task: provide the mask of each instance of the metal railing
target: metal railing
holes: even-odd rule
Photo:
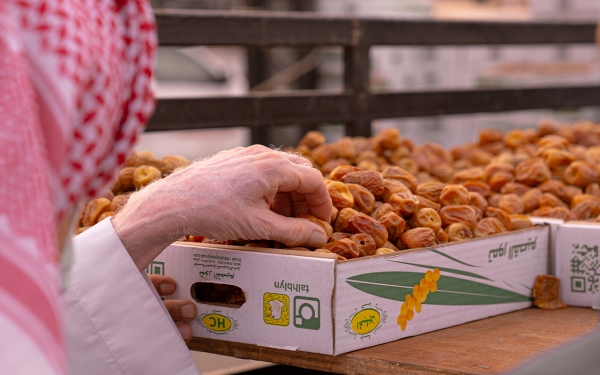
[[[532,22],[472,22],[333,17],[313,13],[250,11],[239,12],[222,11],[155,10],[160,46],[240,46],[265,48],[279,46],[295,47],[340,46],[344,51],[344,87],[343,91],[309,90],[282,92],[251,92],[244,96],[183,99],[161,99],[146,131],[197,129],[242,126],[253,128],[294,123],[345,122],[347,134],[369,136],[371,131],[371,121],[375,119],[507,111],[531,109],[576,107],[600,105],[600,85],[533,88],[449,90],[407,92],[373,93],[369,92],[369,49],[373,46],[433,46],[571,44],[595,43],[596,23]]]

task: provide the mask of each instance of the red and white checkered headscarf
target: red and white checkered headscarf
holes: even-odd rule
[[[151,87],[156,43],[154,19],[146,0],[0,0],[0,333],[0,345],[25,341],[16,339],[26,337],[37,352],[24,353],[23,361],[39,358],[57,374],[67,373],[65,350],[62,335],[62,311],[58,287],[56,224],[81,200],[96,196],[101,190],[109,186],[119,165],[123,163],[151,114],[154,103]],[[0,352],[0,367],[4,372],[3,356]],[[6,335],[2,327],[12,330]]]

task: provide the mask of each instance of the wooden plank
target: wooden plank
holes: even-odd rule
[[[355,132],[365,134],[369,121],[374,119],[506,111],[548,108],[573,108],[600,105],[600,86],[581,86],[573,87],[525,89],[465,90],[371,94],[361,91],[358,98],[351,91],[339,94],[318,90],[307,90],[287,92],[261,93],[253,93],[239,97],[220,97],[185,99],[160,99],[156,110],[148,126],[147,131],[181,130],[239,126],[256,127],[297,123],[343,122],[362,121],[362,129]]]
[[[158,29],[159,44],[164,45],[235,45],[269,47],[282,45],[293,46],[337,45],[342,46],[401,45],[465,45],[594,43],[596,23],[592,22],[569,23],[553,21],[541,22],[491,22],[397,19],[379,19],[364,17],[333,17],[321,13],[301,12],[239,11],[224,11],[157,9],[155,13]]]
[[[280,46],[350,45],[355,44],[357,40],[353,40],[353,24],[348,19],[316,16],[312,13],[256,11],[209,11],[160,9],[155,12],[159,42],[161,46],[174,45],[186,46],[191,45],[234,45],[264,47]]]
[[[348,94],[334,94],[321,91],[306,90],[287,93],[254,93],[241,97],[219,97],[188,99],[162,99],[158,101],[157,109],[150,121],[146,131],[157,131],[199,129],[222,127],[234,127],[238,126],[257,127],[269,125],[279,125],[295,123],[316,123],[328,121],[343,121],[352,119],[352,96]]]
[[[354,102],[352,107],[355,112],[353,119],[346,124],[346,135],[353,136],[362,136],[369,137],[371,134],[371,121],[366,117],[367,99],[369,93],[370,77],[369,48],[365,47],[344,47],[344,89],[352,93]]]
[[[577,308],[571,307],[563,310],[545,311],[533,308],[473,322],[333,357],[303,352],[289,351],[252,345],[226,342],[217,340],[196,338],[188,345],[190,349],[218,354],[263,361],[343,374],[409,374],[430,375],[469,374],[486,375],[504,373],[533,358],[596,330],[600,320],[597,312],[591,309]]]
[[[596,24],[591,22],[585,23],[545,22],[485,22],[463,21],[421,20],[405,20],[401,21],[385,19],[361,21],[361,28],[363,35],[361,43],[368,45],[401,45],[424,46],[455,45],[498,45],[551,44],[594,43]]]
[[[600,105],[600,86],[573,86],[571,87],[557,87],[512,89],[474,90],[390,93],[370,95],[368,99],[367,112],[371,119],[386,118],[441,115],[507,111],[549,108],[573,108]]]

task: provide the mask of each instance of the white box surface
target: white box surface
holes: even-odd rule
[[[198,316],[192,327],[194,336],[324,354],[336,355],[532,306],[531,290],[536,276],[547,273],[549,226],[538,226],[529,229],[431,248],[339,262],[328,255],[314,257],[312,253],[269,249],[254,250],[215,245],[176,243],[163,252],[151,266],[149,270],[173,277],[178,285],[176,293],[167,298],[191,300],[191,286],[197,282],[221,283],[239,286],[245,292],[246,302],[239,308],[197,302]],[[420,312],[414,306],[411,319],[402,330],[398,323],[401,307],[418,283],[433,289],[432,272],[437,268],[441,272],[434,289],[422,301]]]
[[[531,216],[530,219],[533,224],[548,224],[550,227],[550,235],[549,268],[548,272],[552,275],[557,276],[556,262],[557,244],[557,235],[558,227],[565,222],[563,219],[552,218],[542,217],[535,217]]]
[[[557,236],[557,276],[561,281],[561,299],[568,305],[572,306],[591,307],[600,310],[600,258],[598,252],[598,246],[600,242],[600,224],[587,222],[569,222],[559,226]]]

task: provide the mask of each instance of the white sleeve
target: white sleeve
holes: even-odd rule
[[[110,219],[101,222],[76,237],[73,242],[75,262],[71,271],[71,282],[65,294],[65,303],[69,362],[72,374],[99,375],[114,374],[143,375],[196,375],[200,373],[184,342],[145,272],[140,273],[116,234]]]

